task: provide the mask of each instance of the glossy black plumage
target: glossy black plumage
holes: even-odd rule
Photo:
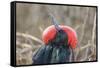
[[[58,31],[54,39],[52,40],[54,41],[51,41],[47,44],[49,45],[45,45],[40,48],[33,57],[33,64],[44,64],[57,63],[62,63],[69,62],[70,54],[71,54],[70,51],[71,53],[69,46],[67,44],[66,40],[68,40],[68,38],[65,33],[61,30],[59,31]]]

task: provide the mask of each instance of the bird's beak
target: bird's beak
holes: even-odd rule
[[[57,31],[61,30],[61,28],[59,26],[58,22],[55,18],[50,12],[49,15],[51,17],[52,21],[52,23],[55,27]]]

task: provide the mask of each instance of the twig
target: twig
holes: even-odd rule
[[[89,43],[80,48],[77,48],[75,49],[81,51],[89,47],[91,47],[92,43],[91,45],[90,41],[87,42]],[[94,47],[95,47],[95,46],[94,45]]]
[[[84,33],[85,29],[85,25],[86,25],[89,14],[89,8],[87,8],[87,13],[85,17],[84,22],[82,28],[82,33],[80,34],[83,34],[79,37],[81,37],[79,43],[81,43],[83,39],[84,35],[85,31]]]
[[[40,44],[44,44],[41,40],[31,35],[22,33],[17,32],[17,34],[16,32],[17,36],[21,36],[27,38],[29,38],[40,43]]]
[[[43,33],[43,29],[40,25],[39,28],[39,29],[41,33]]]
[[[92,35],[92,40],[91,40],[94,45],[95,32],[96,24],[96,13],[95,13],[93,26]]]

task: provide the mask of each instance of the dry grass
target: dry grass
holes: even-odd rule
[[[32,64],[32,56],[33,56],[33,52],[40,47],[40,45],[36,45],[36,44],[41,44],[41,45],[44,43],[42,41],[35,37],[28,34],[21,33],[17,32],[16,37],[17,37],[17,40],[16,40],[16,59],[17,60],[16,63],[17,63],[17,65],[29,65],[29,64]],[[33,41],[35,41],[33,42]],[[35,42],[35,43],[34,43]]]

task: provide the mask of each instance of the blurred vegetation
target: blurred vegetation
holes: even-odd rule
[[[52,13],[54,16],[59,22],[59,24],[63,24],[71,27],[76,30],[78,39],[78,43],[77,48],[74,50],[75,54],[75,58],[74,56],[75,62],[84,61],[92,61],[96,60],[96,8],[94,7],[89,7],[71,6],[67,6],[51,5],[33,4],[21,3],[17,3],[16,18],[17,23],[16,24],[16,28],[17,32],[16,37],[16,59],[17,65],[27,65],[32,64],[32,56],[37,49],[43,45],[42,39],[41,39],[43,31],[49,26],[52,25],[51,20],[48,15],[50,13]]]

